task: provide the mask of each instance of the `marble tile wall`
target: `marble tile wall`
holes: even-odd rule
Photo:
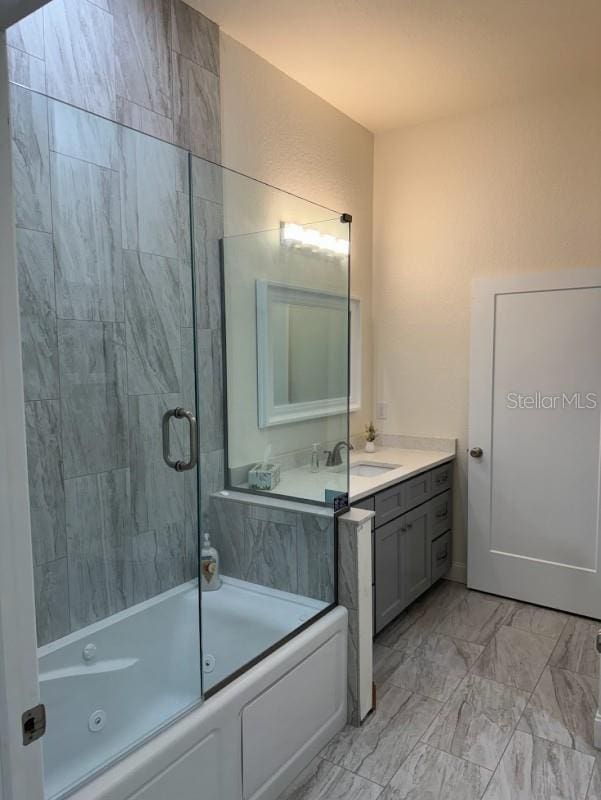
[[[297,508],[290,510],[281,506],[236,499],[215,493],[209,503],[209,526],[214,545],[219,549],[223,574],[272,588],[299,594],[329,603],[335,600],[335,521],[331,511],[314,509],[308,505],[306,511]]]
[[[220,163],[220,141],[219,29],[217,25],[180,0],[106,0],[102,3],[85,0],[52,0],[43,8],[8,30],[10,78],[13,82],[188,149],[195,155]]]
[[[198,491],[203,501],[201,525],[209,525],[208,497],[223,486],[223,432],[219,250],[223,224],[220,168],[196,159],[191,182],[186,147],[197,155],[220,161],[219,96],[219,32],[217,26],[179,0],[54,0],[8,31],[19,279],[38,636],[41,645],[150,597],[198,574]],[[178,405],[195,406],[192,251],[197,260],[199,393],[207,398],[200,405],[200,488],[196,471],[178,475],[163,462],[161,426],[163,412]],[[283,544],[269,522],[253,520],[253,537],[270,552]],[[172,425],[171,453],[176,459],[187,454],[184,425]]]

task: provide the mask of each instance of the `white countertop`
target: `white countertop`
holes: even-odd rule
[[[384,489],[398,482],[409,478],[416,474],[453,460],[455,456],[447,451],[442,451],[407,449],[388,447],[381,447],[374,453],[368,453],[364,451],[351,451],[351,467],[355,464],[399,464],[398,468],[388,470],[380,475],[371,477],[350,476],[350,501],[354,502]]]
[[[454,452],[438,450],[412,449],[381,446],[373,453],[368,453],[363,450],[352,450],[350,458],[351,467],[357,464],[390,465],[399,465],[379,475],[370,477],[350,475],[350,503],[354,502],[384,489],[400,481],[454,459]],[[283,471],[278,486],[269,494],[278,494],[323,502],[325,497],[325,488],[342,493],[347,491],[346,480],[346,467],[329,468],[322,466],[319,472],[313,474],[307,466]]]

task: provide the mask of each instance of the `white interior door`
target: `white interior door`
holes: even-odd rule
[[[601,581],[599,559],[599,520],[601,405],[601,270],[577,270],[569,272],[546,273],[475,282],[473,291],[470,389],[468,579],[470,587],[601,619]]]

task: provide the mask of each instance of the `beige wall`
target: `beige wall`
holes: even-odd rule
[[[325,206],[352,214],[352,293],[362,299],[364,371],[362,410],[351,416],[352,432],[361,430],[364,422],[370,418],[372,405],[371,321],[373,134],[343,114],[227,35],[221,34],[222,156],[224,165]]]
[[[375,137],[374,228],[374,291],[375,399],[389,401],[388,420],[378,426],[391,433],[458,436],[459,464],[457,472],[455,562],[466,562],[466,462],[469,364],[470,284],[474,276],[601,265],[601,92],[578,91],[413,127]]]

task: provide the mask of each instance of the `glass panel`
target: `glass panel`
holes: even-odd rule
[[[349,312],[349,227],[338,214],[238,174],[192,158],[192,184],[195,258],[198,275],[198,323],[200,394],[202,525],[220,556],[221,579],[204,581],[203,603],[204,691],[210,693],[310,622],[336,601],[335,499],[348,492]],[[202,468],[203,461],[212,459],[214,470]],[[225,434],[226,452],[217,449]]]
[[[47,708],[48,726],[43,745],[47,797],[58,797],[201,701],[196,468],[181,472],[167,465],[163,447],[173,462],[191,459],[189,421],[174,410],[182,407],[197,417],[193,319],[188,154],[176,147],[15,85],[11,89],[19,277],[41,697]]]

